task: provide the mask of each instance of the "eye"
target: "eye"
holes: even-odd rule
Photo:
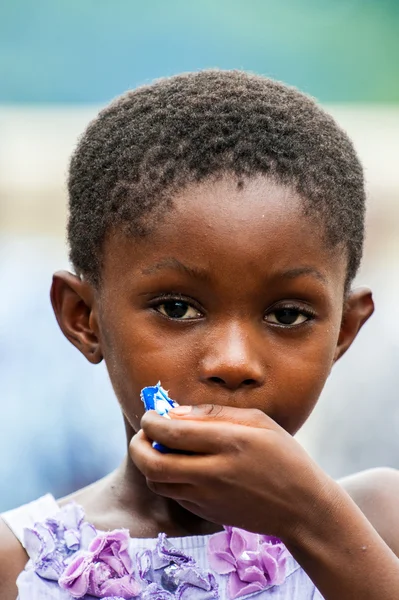
[[[185,320],[194,319],[202,317],[202,314],[197,309],[186,302],[182,300],[175,300],[171,299],[163,302],[154,307],[155,309],[163,315],[171,319],[180,320]]]
[[[280,307],[282,308],[277,308],[272,311],[265,316],[265,321],[269,323],[287,327],[300,325],[314,318],[314,314],[301,308],[297,307]]]

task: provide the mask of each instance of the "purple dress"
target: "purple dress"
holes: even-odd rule
[[[76,599],[93,600],[100,598],[111,600],[228,600],[252,598],[256,600],[323,600],[321,595],[307,575],[277,538],[250,533],[234,527],[227,527],[221,532],[212,535],[171,538],[162,533],[155,539],[131,539],[127,530],[119,529],[108,532],[98,531],[85,520],[82,508],[73,502],[60,509],[52,496],[48,495],[34,502],[3,514],[2,517],[25,547],[30,559],[17,581],[20,600],[69,600]]]

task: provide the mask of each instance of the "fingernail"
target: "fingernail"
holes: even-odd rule
[[[174,408],[169,411],[169,414],[181,415],[182,416],[190,413],[192,409],[192,406],[186,405],[182,405],[184,406],[179,406]]]

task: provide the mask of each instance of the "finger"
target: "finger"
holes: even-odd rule
[[[147,485],[152,491],[158,495],[172,499],[178,502],[185,509],[209,521],[217,522],[219,521],[212,519],[213,515],[207,511],[207,503],[206,498],[202,497],[200,502],[198,502],[198,486],[189,485],[170,484],[158,483],[147,481]],[[219,522],[222,523],[223,519]]]
[[[172,499],[178,501],[183,501],[187,502],[191,501],[194,496],[194,487],[190,484],[181,484],[171,483],[155,482],[147,479],[147,485],[149,489],[158,495]]]
[[[275,429],[280,427],[271,418],[261,411],[257,409],[239,408],[228,406],[212,404],[201,404],[203,405],[189,406],[185,405],[170,410],[168,414],[172,419],[176,418],[180,420],[213,421],[217,422],[224,421],[237,424],[259,428],[266,428]]]
[[[129,445],[129,453],[133,461],[137,467],[148,480],[156,482],[173,483],[197,483],[203,479],[203,473],[208,474],[214,470],[209,463],[209,459],[214,459],[214,456],[204,455],[163,454],[153,448],[151,440],[150,441],[142,429],[132,439]]]
[[[185,419],[166,419],[158,414],[154,411],[148,411],[143,417],[141,421],[141,426],[147,437],[160,443],[167,447],[172,449],[191,452],[199,454],[217,454],[222,450],[226,451],[233,445],[238,443],[239,431],[232,431],[232,424],[221,421],[201,421]],[[239,430],[238,425],[235,429]]]

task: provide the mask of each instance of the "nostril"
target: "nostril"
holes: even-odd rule
[[[213,376],[209,378],[209,380],[215,383],[225,385],[225,381],[221,378],[219,377]]]
[[[222,378],[215,376],[211,376],[213,377],[209,377],[209,381],[213,381],[212,382],[217,384],[226,386],[227,382]],[[253,386],[257,382],[253,379],[246,379],[242,381],[240,385],[243,386],[250,387],[248,386]]]
[[[253,379],[245,379],[244,381],[243,379],[242,385],[247,386],[253,385],[257,382]]]

